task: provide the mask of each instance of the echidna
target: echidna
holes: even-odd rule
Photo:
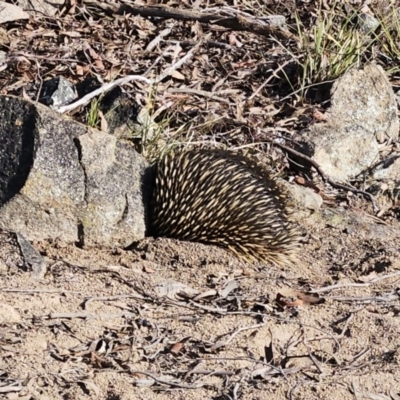
[[[169,154],[158,163],[157,168],[151,219],[153,235],[213,244],[228,248],[234,253],[250,262],[257,261],[269,261],[280,265],[293,262],[293,257],[298,245],[297,233],[290,220],[290,209],[285,189],[271,175],[265,168],[248,158],[229,151],[199,149]]]

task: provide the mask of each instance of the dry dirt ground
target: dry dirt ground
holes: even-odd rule
[[[12,241],[1,235],[0,346],[1,350],[0,381],[22,388],[3,394],[6,399],[102,399],[106,400],[233,399],[400,399],[400,311],[399,290],[400,270],[399,249],[400,223],[383,224],[359,210],[323,207],[321,212],[302,221],[303,245],[299,264],[294,267],[278,268],[271,265],[246,265],[221,249],[200,244],[148,238],[132,249],[108,251],[83,249],[61,243],[33,243],[49,264],[44,280],[36,281],[12,253]],[[174,290],[171,280],[187,285]],[[318,292],[307,296],[293,292]],[[169,281],[170,292],[163,291]]]

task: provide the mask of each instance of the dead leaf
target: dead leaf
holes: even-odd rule
[[[327,116],[318,110],[318,109],[314,109],[313,113],[313,117],[316,121],[320,122],[321,121],[325,121],[327,120]]]
[[[275,368],[274,368],[270,366],[265,366],[254,369],[253,372],[252,370],[251,377],[252,379],[257,378],[261,378],[266,379],[267,377],[271,377],[275,374],[277,373]]]
[[[81,381],[76,381],[82,383],[88,391],[92,390],[98,398],[100,394],[100,388],[92,382],[90,381],[79,380]]]
[[[102,61],[103,60],[95,60],[94,65],[97,71],[104,71],[105,69],[105,67]]]
[[[199,294],[195,297],[194,296],[193,301],[196,301],[207,298],[214,298],[217,296],[218,292],[214,289],[210,289],[210,290],[203,292]]]
[[[163,38],[171,33],[171,28],[169,27],[159,32],[157,37],[152,40],[147,46],[145,50],[145,54],[146,53],[153,51],[161,42]]]
[[[198,294],[198,291],[186,285],[176,281],[172,280],[169,280],[161,282],[154,287],[155,291],[159,297],[167,297],[175,300],[177,294],[182,292],[187,294],[190,296],[194,296]]]
[[[192,78],[195,82],[196,81],[200,79],[201,79],[201,73],[200,73],[198,68],[196,67],[194,67],[192,71]]]
[[[76,72],[75,70],[76,75],[81,76],[85,75],[84,74],[83,67],[79,65],[76,65]]]
[[[152,379],[141,379],[136,381],[135,380],[135,385],[139,387],[151,387],[156,382]]]
[[[272,342],[271,340],[270,345],[266,346],[264,346],[264,354],[265,362],[270,363],[272,363],[274,360],[274,347]]]
[[[25,386],[15,385],[10,385],[6,386],[1,386],[1,390],[0,394],[1,393],[18,392],[25,388],[23,387]]]
[[[146,265],[143,266],[143,271],[149,274],[152,274],[156,272],[156,270]]]
[[[358,281],[362,282],[363,283],[367,283],[371,281],[377,277],[378,275],[376,271],[372,271],[370,274],[363,276],[358,277]]]
[[[265,113],[265,111],[263,107],[250,107],[249,109],[249,113],[255,115],[264,115]]]
[[[121,71],[121,67],[119,66],[112,66],[107,72],[104,78],[104,80],[108,82],[113,80],[117,78]]]
[[[196,22],[192,24],[191,28],[191,32],[194,33],[195,37],[197,38],[202,36],[203,34],[203,29],[201,24],[199,23],[201,22],[196,21]]]
[[[131,18],[135,27],[140,29],[140,30],[144,31],[143,33],[148,36],[152,31],[156,30],[156,26],[148,19],[138,15]]]
[[[229,43],[231,46],[235,46],[240,48],[243,47],[243,44],[238,40],[236,35],[234,34],[230,34],[229,37]]]
[[[392,400],[400,400],[400,393],[396,393],[395,389],[391,389],[389,393],[392,398]]]
[[[185,79],[184,75],[179,72],[175,70],[175,71],[172,72],[171,75],[173,78],[180,80],[185,80]]]
[[[221,298],[226,298],[230,293],[231,292],[239,287],[239,283],[236,280],[232,280],[228,282],[223,289],[219,291],[219,294]]]
[[[17,58],[16,56],[16,61],[19,63],[25,63],[30,65],[31,63],[26,57],[22,56],[18,56]]]
[[[298,184],[305,187],[309,188],[313,190],[318,194],[322,194],[323,192],[321,189],[312,182],[304,179],[303,177],[297,176],[296,175],[295,182]]]
[[[106,119],[102,111],[100,109],[98,112],[98,116],[100,119],[100,127],[101,131],[106,132],[108,131],[108,124]]]
[[[42,34],[43,37],[55,37],[53,38],[57,37],[57,33],[53,30],[45,30]]]
[[[277,295],[276,299],[279,304],[285,307],[293,307],[305,305],[314,305],[322,303],[325,301],[324,299],[319,297],[318,293],[308,293],[297,291],[290,289],[282,289]]]
[[[170,347],[170,351],[171,353],[176,355],[177,354],[181,351],[184,345],[184,343],[180,342],[174,344]]]

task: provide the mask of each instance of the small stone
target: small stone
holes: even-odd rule
[[[366,33],[366,34],[374,32],[380,24],[380,21],[376,18],[369,14],[363,13],[361,14],[360,14],[358,19],[362,32]]]

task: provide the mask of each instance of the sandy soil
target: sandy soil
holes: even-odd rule
[[[280,269],[271,265],[247,265],[219,248],[199,244],[148,238],[131,250],[82,249],[61,243],[33,243],[48,263],[48,271],[44,279],[37,281],[21,264],[21,257],[15,253],[13,237],[4,233],[0,237],[0,269],[1,279],[0,302],[0,384],[5,385],[4,398],[67,400],[208,399],[218,400],[239,399],[400,399],[400,317],[399,284],[400,274],[399,245],[400,227],[398,221],[386,225],[359,211],[325,209],[303,221],[301,229],[304,235],[301,260],[296,267]],[[311,289],[320,290],[309,302],[307,297],[295,307],[289,307],[293,290],[305,293]],[[187,286],[173,286],[171,280]],[[277,302],[278,294],[287,296]]]

